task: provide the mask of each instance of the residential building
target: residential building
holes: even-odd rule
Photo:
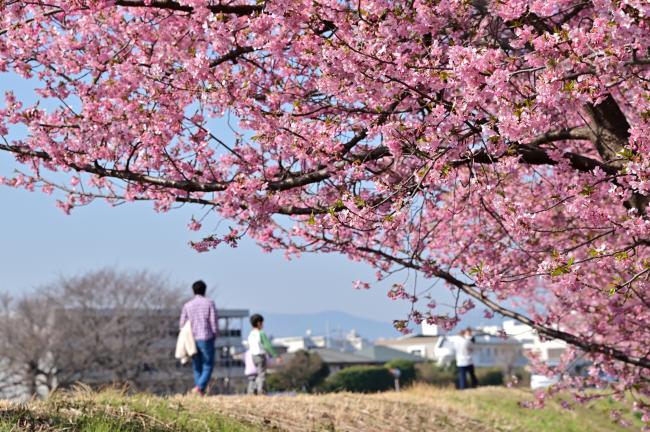
[[[338,351],[348,352],[352,353],[373,345],[373,344],[358,334],[354,329],[347,333],[336,333],[324,336],[320,335],[312,335],[309,330],[304,336],[274,337],[272,340],[273,345],[278,346],[285,347],[287,352],[292,353],[301,350],[310,350],[316,348],[326,348]]]
[[[353,353],[335,350],[327,348],[311,348],[309,352],[318,354],[321,359],[329,368],[330,375],[342,369],[353,366],[362,366],[381,365],[385,362]]]
[[[371,346],[368,346],[356,352],[356,354],[374,360],[383,364],[390,361],[399,359],[410,360],[416,362],[422,362],[425,360],[420,356],[408,353],[390,347],[378,345]]]
[[[420,334],[410,334],[394,339],[381,339],[376,341],[376,345],[384,346],[426,359],[432,360],[436,360],[436,349],[445,333],[445,332],[436,325],[430,324],[423,322],[421,328],[422,330]]]
[[[376,341],[377,345],[388,347],[429,360],[435,361],[441,365],[448,364],[454,361],[454,345],[460,336],[456,335],[449,335],[437,326],[423,323],[421,333],[405,335],[399,338]],[[524,355],[522,340],[512,337],[498,337],[502,329],[498,327],[493,328],[480,328],[475,330],[474,360],[476,367],[516,367],[525,365],[528,361]]]
[[[289,337],[283,337],[277,338],[273,336],[272,341],[273,346],[284,347],[288,353],[293,353],[298,351],[303,350],[307,351],[318,346],[311,337],[307,336],[293,336]]]
[[[424,361],[421,357],[408,354],[388,347],[380,346],[368,346],[357,352],[348,352],[326,348],[313,348],[308,351],[318,354],[324,363],[328,365],[331,374],[349,366],[370,365],[384,365],[386,362],[397,359],[402,359],[411,360],[417,362]]]
[[[417,356],[423,359],[436,360],[436,347],[440,341],[440,337],[421,334],[410,334],[394,339],[381,339],[376,341],[376,345],[392,348],[392,349],[401,351],[410,355]]]
[[[526,365],[528,361],[523,352],[521,343],[517,340],[512,338],[496,336],[491,334],[482,333],[477,329],[474,335],[473,355],[472,355],[475,367],[500,367],[509,369],[513,367],[520,367]],[[455,356],[454,347],[459,341],[461,336],[455,335],[450,336],[445,336],[441,338],[435,349],[435,359],[437,363],[443,365],[453,363]]]
[[[547,340],[543,340],[536,331],[529,326],[513,320],[504,321],[501,329],[485,328],[483,330],[492,332],[502,330],[509,338],[513,338],[521,343],[524,352],[530,352],[538,354],[543,361],[549,364],[557,364],[560,360],[567,348],[567,343],[559,339]]]
[[[245,350],[243,343],[243,337],[244,319],[248,317],[249,313],[247,309],[217,309],[218,323],[218,333],[215,343],[215,362],[209,391],[216,393],[230,393],[242,391],[246,384],[243,359],[241,355]],[[159,371],[152,371],[148,382],[147,391],[159,394],[182,393],[191,389],[193,385],[193,372],[190,364],[182,365],[173,358],[178,331],[178,311],[171,311],[166,315],[169,328],[169,332],[167,337],[159,341],[161,362],[166,359],[167,367]]]

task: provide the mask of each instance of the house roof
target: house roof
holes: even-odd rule
[[[313,348],[309,351],[319,355],[325,364],[370,364],[383,363],[383,361],[352,353],[325,348]]]
[[[515,338],[509,337],[504,338],[499,336],[487,334],[479,334],[475,336],[475,343],[478,345],[520,345],[523,343]]]
[[[426,361],[423,357],[408,353],[385,346],[377,345],[364,348],[358,352],[359,355],[370,358],[382,363],[397,359],[411,360],[417,362]]]
[[[157,309],[135,308],[94,308],[67,307],[63,308],[58,308],[56,312],[66,314],[71,313],[82,314],[90,316],[114,316],[118,311],[123,314],[130,312],[134,317],[143,316],[150,316],[173,317],[176,319],[180,313],[180,309]],[[246,309],[223,309],[219,308],[217,311],[217,318],[244,318],[249,316],[249,311]]]
[[[396,339],[381,339],[375,342],[378,345],[386,346],[387,345],[403,345],[426,344],[436,344],[440,336],[411,335],[407,335]]]

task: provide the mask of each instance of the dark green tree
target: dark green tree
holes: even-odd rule
[[[367,393],[386,391],[392,389],[394,385],[394,379],[389,370],[381,366],[354,366],[341,370],[329,377],[324,384],[324,388],[328,391],[343,391]]]
[[[301,350],[287,357],[284,362],[279,367],[277,371],[269,376],[267,384],[269,389],[273,391],[301,391],[310,392],[318,386],[329,374],[329,367],[322,360],[318,354]]]

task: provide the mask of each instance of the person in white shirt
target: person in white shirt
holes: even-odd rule
[[[267,369],[267,357],[277,357],[277,354],[263,330],[264,318],[258,314],[253,314],[250,319],[250,323],[253,328],[248,337],[249,355],[251,356],[256,372],[256,376],[250,375],[248,385],[248,394],[264,394],[264,388]]]
[[[474,349],[474,340],[471,328],[467,328],[460,333],[460,338],[455,345],[455,350],[456,364],[458,371],[458,388],[462,390],[467,388],[467,374],[470,374],[471,383],[471,387],[476,387],[478,383],[475,373],[472,354]]]

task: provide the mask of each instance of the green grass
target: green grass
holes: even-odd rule
[[[638,417],[631,414],[621,402],[606,398],[582,405],[576,403],[569,409],[562,407],[559,399],[550,400],[544,409],[529,409],[520,407],[520,402],[532,398],[531,391],[501,387],[485,387],[462,392],[418,384],[399,393],[389,392],[366,395],[350,393],[267,397],[227,396],[203,398],[188,396],[157,397],[145,394],[127,395],[119,390],[109,390],[96,393],[82,389],[71,393],[55,395],[47,401],[36,401],[23,406],[0,403],[0,432],[28,431],[33,432],[204,432],[301,431],[344,430],[380,432],[434,430],[438,432],[508,431],[527,432],[618,432],[642,429],[642,424]],[[629,427],[613,422],[609,417],[613,409],[620,410]]]
[[[32,431],[37,432],[161,432],[179,431],[183,432],[206,431],[231,432],[252,432],[260,429],[237,420],[210,411],[196,412],[189,412],[181,402],[143,394],[128,396],[117,390],[110,390],[97,393],[78,391],[71,395],[56,395],[44,402],[32,402],[27,406],[0,406],[0,432]]]
[[[135,418],[122,418],[108,414],[96,412],[83,412],[78,415],[70,415],[48,412],[36,413],[32,410],[24,409],[14,409],[12,410],[3,410],[0,414],[0,431],[5,432],[21,430],[38,431],[69,431],[67,430],[90,432],[133,432],[146,430],[152,432],[172,430],[171,429],[155,425],[145,421],[140,422]]]
[[[444,390],[432,393],[429,387],[422,392],[430,394],[435,404],[444,406],[464,412],[471,417],[491,426],[497,430],[536,431],[591,432],[610,432],[632,430],[640,430],[643,426],[638,417],[629,412],[629,406],[609,398],[600,399],[584,404],[572,402],[569,397],[554,398],[548,401],[543,409],[522,408],[519,402],[532,399],[531,394],[528,390],[510,389],[503,387],[488,387],[467,391]],[[623,413],[622,418],[629,426],[613,422],[610,417],[612,410],[618,410]],[[560,404],[563,399],[569,404],[568,410]],[[412,391],[420,393],[415,387]]]

